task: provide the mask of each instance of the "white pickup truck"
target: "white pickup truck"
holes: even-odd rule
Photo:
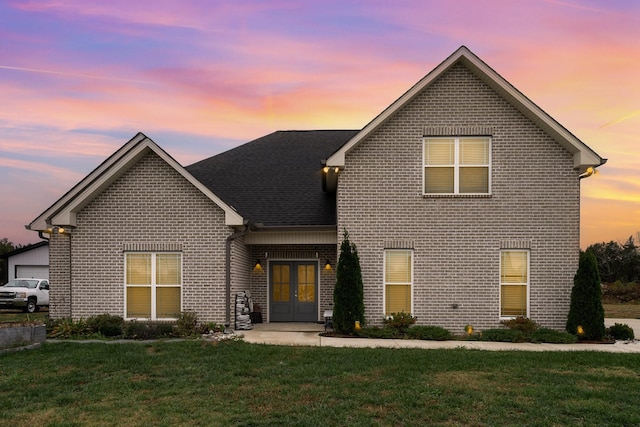
[[[49,306],[49,284],[48,280],[31,278],[17,278],[0,287],[0,308],[20,308],[29,313],[37,312],[41,306]]]

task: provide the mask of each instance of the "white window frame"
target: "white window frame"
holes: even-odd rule
[[[383,252],[383,275],[382,279],[383,285],[382,299],[383,301],[382,308],[383,316],[387,316],[386,309],[386,286],[403,285],[407,285],[407,283],[387,283],[386,279],[387,255],[386,257],[387,252],[406,252],[410,253],[411,257],[411,280],[409,284],[410,286],[410,294],[411,298],[410,309],[410,313],[414,316],[414,280],[415,282],[414,274],[414,270],[415,254],[413,249],[385,249]]]
[[[452,195],[469,196],[486,196],[492,194],[492,137],[484,135],[470,136],[456,136],[458,137],[449,136],[427,137],[423,138],[422,151],[422,187],[423,195],[428,196],[448,196]],[[468,165],[460,165],[460,140],[467,138],[486,138],[488,141],[488,164]],[[487,187],[488,191],[485,193],[459,193],[460,169],[461,167],[488,167],[488,180]],[[425,173],[427,167],[432,168],[445,167],[454,167],[454,182],[453,193],[430,193],[426,192],[426,178]],[[428,141],[443,140],[449,140],[454,139],[454,161],[453,165],[436,165],[434,166],[426,164],[426,147]]]
[[[502,320],[507,320],[515,318],[519,316],[502,316],[502,286],[519,286],[526,285],[526,314],[523,316],[529,318],[530,312],[530,285],[531,281],[530,258],[530,250],[518,249],[502,249],[500,252],[498,279],[499,285],[499,303],[498,307],[499,317]],[[527,279],[526,283],[502,283],[502,254],[506,252],[513,252],[526,253]]]
[[[179,318],[157,318],[156,304],[157,288],[166,287],[180,287],[180,312],[183,312],[183,283],[184,279],[183,260],[182,252],[138,252],[130,251],[124,253],[124,320],[158,320],[165,321],[176,320]],[[143,318],[127,317],[127,290],[131,287],[151,287],[151,318]],[[181,281],[179,284],[165,285],[160,285],[156,284],[156,255],[178,255],[180,259],[180,277]],[[127,282],[128,255],[130,254],[151,255],[151,283],[143,285],[129,285]]]

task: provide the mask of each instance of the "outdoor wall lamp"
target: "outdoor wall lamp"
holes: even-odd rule
[[[324,270],[328,271],[332,270],[331,264],[329,259],[327,259],[324,267]]]
[[[254,266],[254,271],[258,272],[262,271],[262,267],[259,259],[257,259]]]

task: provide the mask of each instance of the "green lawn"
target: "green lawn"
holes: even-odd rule
[[[297,425],[301,426],[416,425],[640,425],[640,354],[621,354],[582,352],[561,353],[489,352],[466,350],[362,349],[263,346],[237,342],[209,343],[198,341],[113,344],[48,343],[37,349],[0,355],[0,425],[57,426],[200,426]]]
[[[606,304],[606,302],[603,306],[605,310],[605,317],[610,318],[640,319],[640,303],[611,304]]]

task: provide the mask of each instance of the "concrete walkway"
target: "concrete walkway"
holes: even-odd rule
[[[473,341],[438,341],[348,338],[323,337],[318,335],[325,330],[322,324],[275,324],[256,324],[252,330],[242,331],[236,333],[243,335],[245,342],[261,344],[302,346],[375,348],[379,347],[396,348],[450,349],[461,348],[477,350],[498,351],[593,351],[621,353],[640,353],[640,341],[628,342],[619,341],[614,344],[546,344],[522,343],[508,343]],[[635,333],[640,336],[640,319],[605,319],[606,326],[610,326],[616,323],[626,324],[633,328]]]

